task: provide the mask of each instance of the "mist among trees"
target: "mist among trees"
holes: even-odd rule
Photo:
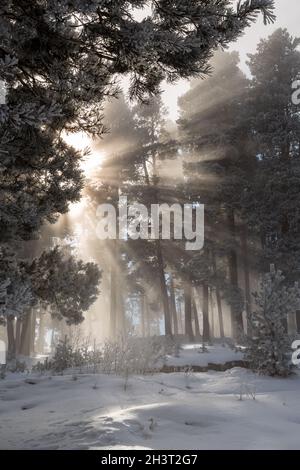
[[[291,85],[299,76],[299,40],[281,28],[259,43],[256,53],[249,56],[248,63],[251,75],[246,77],[240,68],[238,53],[222,51],[262,12],[266,23],[274,20],[271,1],[240,2],[236,11],[226,2],[183,2],[177,3],[153,2],[152,16],[136,21],[133,9],[142,8],[145,2],[46,2],[1,2],[1,76],[5,97],[1,112],[1,318],[10,358],[50,352],[72,326],[81,323],[96,341],[126,336],[161,336],[211,343],[216,338],[246,344],[253,333],[252,324],[257,308],[254,292],[272,264],[285,275],[283,284],[291,287],[297,281],[299,236],[298,193],[300,125],[298,108],[291,102]],[[96,209],[105,202],[117,206],[121,195],[126,195],[129,203],[139,203],[151,209],[151,204],[205,204],[205,245],[200,251],[185,251],[184,242],[173,238],[166,240],[98,240],[96,233]],[[179,118],[176,124],[169,121],[161,97],[160,87],[163,80],[174,82],[179,78],[190,78],[190,89],[179,100]],[[93,155],[99,154],[99,163],[88,176],[84,174],[84,162],[91,150],[80,151],[64,138],[73,134],[90,136]],[[283,313],[286,334],[300,331],[300,320],[297,309]],[[71,210],[84,200],[83,234],[78,237],[78,221]],[[118,80],[123,75],[129,79],[128,95],[123,91]]]

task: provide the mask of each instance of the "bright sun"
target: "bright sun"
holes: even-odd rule
[[[80,166],[84,173],[86,177],[91,177],[95,171],[99,169],[104,158],[104,153],[98,150],[97,151],[93,145],[93,142],[89,136],[83,133],[77,133],[73,134],[64,134],[64,139],[67,144],[73,147],[77,150],[82,151],[87,148],[91,149],[89,155],[85,157]],[[70,204],[69,209],[69,214],[72,219],[80,219],[85,210],[85,206],[86,202],[84,196],[80,201],[76,203]]]
[[[77,150],[82,151],[89,147],[91,153],[81,162],[81,167],[87,177],[91,176],[94,171],[99,168],[104,157],[104,153],[94,148],[92,139],[86,134],[82,133],[77,133],[73,134],[64,134],[64,139],[67,144],[72,146]]]

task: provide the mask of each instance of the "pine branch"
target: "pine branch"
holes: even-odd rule
[[[274,22],[276,18],[275,13],[274,15],[275,5],[274,0],[244,0],[246,1],[239,0],[237,7],[237,12],[239,17],[250,18],[251,21],[253,21],[258,13],[261,11],[264,17],[264,25],[269,24]]]

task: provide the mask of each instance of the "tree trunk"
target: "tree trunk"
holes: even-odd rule
[[[127,335],[126,314],[125,310],[124,295],[123,288],[123,284],[120,271],[118,271],[117,282],[117,333],[122,336]]]
[[[178,310],[180,326],[181,334],[185,335],[184,334],[184,329],[183,316],[182,307],[182,303],[181,298],[178,302]]]
[[[117,335],[116,332],[117,327],[116,323],[116,319],[117,299],[117,295],[116,274],[116,270],[115,266],[111,266],[110,279],[110,337],[115,340]]]
[[[238,288],[238,267],[236,250],[233,246],[230,250],[228,257],[229,271],[230,283],[233,288]],[[232,305],[230,307],[231,311],[232,329],[232,334],[234,339],[238,340],[242,334],[243,336],[243,323],[242,312],[236,313]],[[230,209],[227,214],[228,225],[231,237],[231,243],[235,243],[235,237],[236,231],[235,222],[234,211]]]
[[[34,354],[35,352],[35,347],[36,329],[36,310],[33,310],[31,317],[31,321],[30,340],[30,354]]]
[[[244,271],[245,293],[245,300],[246,300],[245,304],[247,323],[247,336],[251,336],[252,332],[251,331],[251,324],[250,320],[251,312],[251,294],[250,279],[249,260],[248,241],[248,237],[247,228],[245,224],[243,224],[241,230],[241,240],[242,256],[244,264]]]
[[[145,315],[146,329],[146,333],[147,337],[150,337],[151,333],[150,328],[150,319],[149,306],[147,296],[145,293],[143,300],[144,300],[144,309]]]
[[[209,290],[208,286],[205,282],[203,285],[203,304],[202,308],[203,318],[203,343],[211,341],[210,340],[210,336],[209,315]]]
[[[195,299],[193,295],[193,300],[192,305],[193,303],[193,309],[195,324],[195,335],[197,339],[200,339],[201,337],[200,327],[199,323],[198,312]]]
[[[170,305],[172,314],[173,324],[174,329],[173,329],[175,337],[176,336],[178,336],[178,320],[176,307],[175,294],[174,284],[172,274],[170,277]]]
[[[146,323],[145,320],[145,295],[141,295],[140,298],[140,303],[141,321],[141,331],[143,339],[146,335],[145,334],[145,328],[146,330],[145,323]]]
[[[225,334],[224,333],[224,323],[223,319],[222,302],[220,290],[218,284],[218,280],[216,283],[216,296],[218,315],[220,334],[220,338],[224,339]],[[217,276],[217,267],[215,254],[213,252],[212,257],[212,261],[214,277],[216,278]]]
[[[212,288],[209,288],[209,302],[210,308],[211,326],[211,338],[214,338],[215,323],[214,320],[214,308],[213,297],[213,293]]]
[[[46,314],[40,313],[39,318],[39,327],[37,345],[37,352],[43,354],[44,352],[45,334],[45,320],[44,315]]]
[[[190,342],[194,342],[194,335],[192,327],[192,291],[190,283],[185,283],[184,289],[185,309],[185,334]]]
[[[218,313],[219,325],[220,333],[220,337],[222,340],[225,336],[224,329],[223,314],[222,305],[222,301],[220,291],[218,287],[216,289],[216,297]]]
[[[20,317],[17,317],[16,324],[16,354],[17,356],[20,352],[21,340],[21,335],[22,321]]]
[[[171,318],[171,314],[168,295],[168,292],[165,278],[164,263],[163,257],[160,240],[155,240],[156,253],[157,257],[158,265],[158,272],[161,294],[162,301],[164,313],[165,329],[165,336],[172,336]],[[143,161],[143,167],[146,184],[150,188],[152,187],[145,159]],[[153,192],[154,202],[158,204],[158,197],[156,183],[154,183]],[[153,155],[153,175],[155,179],[157,177],[156,172],[156,159]]]
[[[7,319],[7,337],[8,341],[7,350],[7,359],[8,361],[12,360],[16,358],[16,346],[15,335],[14,326],[15,320],[13,316],[9,316]]]
[[[172,336],[171,319],[171,315],[169,301],[167,288],[164,269],[164,263],[163,258],[160,241],[156,239],[156,249],[158,265],[158,270],[160,286],[162,300],[164,313],[165,329],[165,336]]]
[[[297,310],[296,313],[296,321],[297,329],[297,333],[300,334],[300,310]]]
[[[34,351],[35,328],[35,319],[36,321],[35,312],[31,311],[29,311],[27,315],[23,318],[22,323],[21,339],[20,346],[20,353],[25,356],[30,356]]]

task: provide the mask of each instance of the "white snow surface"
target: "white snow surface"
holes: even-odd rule
[[[284,380],[259,376],[245,369],[235,368],[224,372],[154,374],[145,376],[133,376],[129,378],[128,387],[124,391],[124,379],[113,375],[93,374],[79,374],[75,375],[52,376],[33,374],[10,374],[0,382],[0,449],[194,449],[300,449],[299,427],[300,423],[300,372]],[[218,354],[214,351],[196,356],[196,352],[186,349],[181,355],[201,361],[207,355],[207,362],[216,362]]]
[[[166,364],[169,366],[204,366],[202,367],[208,366],[209,363],[218,364],[224,364],[228,362],[238,361],[243,360],[243,353],[240,351],[236,351],[226,346],[219,345],[205,346],[206,352],[202,352],[202,344],[188,344],[182,346],[182,351],[180,351],[179,357],[167,356]]]

